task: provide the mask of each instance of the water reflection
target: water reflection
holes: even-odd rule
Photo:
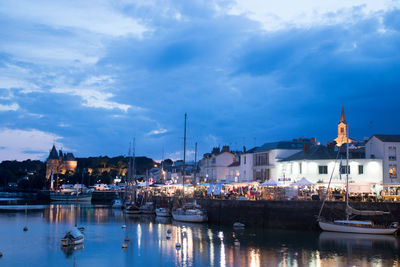
[[[399,266],[399,248],[398,239],[393,236],[374,236],[305,231],[293,231],[258,229],[234,229],[230,227],[221,227],[203,224],[191,224],[172,221],[168,218],[158,218],[154,216],[124,216],[123,212],[102,206],[79,205],[78,214],[78,224],[85,227],[85,248],[61,250],[60,239],[68,228],[74,224],[74,205],[50,205],[40,212],[4,212],[0,212],[0,248],[7,257],[0,258],[0,265],[9,266],[19,266],[22,261],[30,260],[33,266],[73,265],[71,254],[83,266],[130,266],[134,265],[147,266],[228,266],[343,266],[347,265],[366,266],[380,265],[385,266]],[[128,248],[123,250],[121,246],[129,236]],[[21,228],[27,224],[30,230],[24,233]],[[240,247],[234,244],[236,239],[240,242]],[[176,243],[180,243],[181,247],[177,250]],[[127,228],[121,228],[125,223]]]

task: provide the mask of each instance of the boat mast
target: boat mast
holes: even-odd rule
[[[194,169],[193,180],[193,184],[197,183],[196,182],[197,165],[197,141],[195,144],[195,158]]]
[[[185,112],[184,121],[184,147],[183,164],[182,180],[183,190],[182,188],[183,196],[184,198],[184,183],[185,175],[186,159],[186,125],[187,119],[187,115]]]
[[[76,194],[75,209],[75,227],[77,227],[77,217],[78,201],[78,186],[76,189]]]
[[[129,202],[132,202],[132,197],[130,192],[131,180],[131,143],[129,142],[128,159],[128,173],[127,186],[125,186],[125,192],[127,196],[126,197],[127,199],[129,195]]]
[[[137,200],[135,198],[134,190],[135,174],[135,138],[133,139],[132,154],[132,181],[131,196],[133,196],[133,201]]]
[[[347,134],[346,139],[347,137],[346,144],[346,220],[349,220],[349,215],[347,211],[347,207],[349,206],[349,184],[348,180],[349,166],[349,141],[348,137],[349,132],[348,127],[347,125]]]

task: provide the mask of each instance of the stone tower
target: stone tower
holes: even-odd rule
[[[53,171],[53,174],[64,174],[67,172],[75,172],[75,171],[77,167],[77,161],[72,153],[63,154],[62,150],[61,149],[58,153],[54,144],[52,148],[50,151],[49,156],[46,162],[46,179],[49,179],[52,171]]]
[[[336,139],[334,140],[337,144],[338,147],[342,146],[342,144],[347,143],[347,138],[349,143],[351,143],[354,141],[347,136],[348,134],[348,125],[346,119],[344,109],[342,105],[342,107],[340,119],[338,126],[338,135]]]

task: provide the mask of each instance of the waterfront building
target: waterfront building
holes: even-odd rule
[[[62,150],[57,151],[57,150],[54,144],[52,148],[50,151],[49,156],[46,162],[46,179],[49,179],[52,171],[53,171],[54,174],[64,174],[68,172],[75,172],[75,171],[77,167],[77,161],[72,153],[65,153],[64,154]]]
[[[213,148],[212,152],[204,154],[202,159],[200,162],[200,175],[205,181],[212,182],[218,182],[229,179],[229,166],[234,162],[238,161],[238,157],[235,153],[231,152],[229,146],[223,146],[221,150],[217,147]]]
[[[240,163],[239,161],[235,161],[229,165],[228,168],[229,172],[228,176],[226,180],[228,182],[239,182],[240,178]]]
[[[308,146],[316,144],[315,138],[306,139],[301,138],[291,141],[283,141],[266,143],[259,147],[256,147],[244,152],[240,156],[240,166],[239,170],[240,176],[239,178],[240,182],[265,181],[272,178],[276,179],[278,178],[278,174],[276,170],[277,164],[280,159],[286,158],[302,150],[304,145],[308,145]]]
[[[310,147],[304,146],[304,149],[286,158],[280,160],[277,166],[278,181],[284,179],[290,182],[298,181],[304,177],[308,180],[314,183],[328,183],[332,174],[332,182],[336,184],[344,184],[346,180],[346,169],[349,171],[349,182],[355,184],[351,186],[367,186],[367,192],[373,184],[382,184],[383,180],[382,173],[382,160],[378,159],[354,158],[350,157],[349,162],[349,167],[346,168],[346,156],[339,152],[338,157],[338,151],[324,146],[312,146]]]
[[[397,152],[400,151],[400,135],[392,135],[376,134],[369,139],[366,144],[366,158],[371,159],[378,159],[382,160],[382,164],[383,166],[382,171],[383,179],[383,183],[387,185],[394,184],[400,184],[400,177],[398,173],[397,169],[400,165],[400,157],[397,156]]]

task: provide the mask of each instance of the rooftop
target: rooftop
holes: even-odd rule
[[[303,150],[297,153],[293,154],[293,155],[281,160],[282,161],[306,160],[313,160],[336,159],[337,155],[337,152],[324,146],[310,146],[308,153]]]
[[[400,142],[400,135],[389,135],[379,134],[375,134],[377,135],[373,135],[371,138],[375,136],[377,138],[383,142]]]

